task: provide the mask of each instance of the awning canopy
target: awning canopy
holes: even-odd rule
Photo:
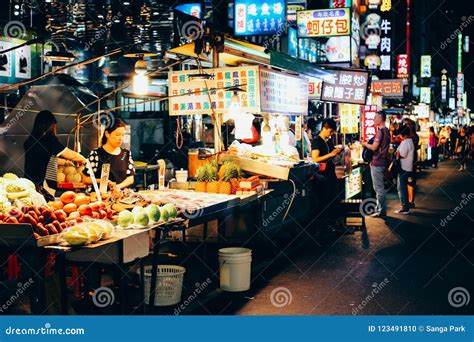
[[[259,64],[270,65],[270,54],[265,52],[265,48],[257,45],[229,38],[225,38],[223,52],[219,54],[219,61],[220,66],[237,66],[243,64]],[[184,56],[198,58],[209,67],[212,66],[212,54],[208,55],[202,53],[198,56],[195,52],[195,43],[193,42],[168,50],[166,56],[170,58],[177,59],[178,56]]]
[[[270,56],[270,65],[274,67],[288,71],[294,72],[300,74],[317,78],[328,82],[333,83],[334,74],[331,70],[327,70],[317,66],[311,63],[298,59],[296,59],[286,54],[274,51],[271,51]]]

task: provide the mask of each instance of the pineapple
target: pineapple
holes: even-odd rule
[[[197,181],[195,187],[195,191],[198,192],[206,192],[207,188],[208,175],[209,173],[207,164],[198,168],[196,172],[197,172]]]
[[[226,162],[221,168],[220,173],[222,176],[220,180],[219,193],[226,194],[236,193],[236,179],[240,177],[240,167],[236,164],[232,162]],[[237,182],[237,188],[238,186],[238,180]]]
[[[213,161],[207,164],[209,169],[208,179],[209,183],[207,185],[207,192],[210,193],[218,193],[219,188],[218,175],[218,166],[217,162]]]

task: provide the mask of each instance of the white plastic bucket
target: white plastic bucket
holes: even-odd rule
[[[232,247],[230,248],[223,248],[218,251],[218,259],[220,267],[220,288],[225,291],[234,292],[246,291],[250,288],[250,284],[252,252],[251,249],[245,248]]]

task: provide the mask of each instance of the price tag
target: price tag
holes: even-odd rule
[[[102,165],[101,175],[100,182],[100,192],[103,193],[107,193],[108,185],[110,170],[110,164],[108,163]]]
[[[165,187],[165,181],[166,167],[166,163],[163,159],[159,159],[161,160],[158,160],[159,171],[158,172],[159,179],[158,180],[159,189],[164,189]]]
[[[302,138],[302,116],[296,116],[295,125],[295,137],[296,141],[300,141]]]
[[[94,190],[96,193],[98,202],[101,202],[101,194],[98,187],[96,178],[89,160],[87,160],[86,165],[88,169],[89,173],[93,186]]]

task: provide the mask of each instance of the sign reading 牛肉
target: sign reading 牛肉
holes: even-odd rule
[[[359,104],[366,104],[366,99],[369,73],[363,71],[333,70],[335,81],[334,83],[323,82],[321,100],[328,102],[350,103]]]
[[[297,13],[297,17],[298,37],[325,37],[349,35],[351,34],[351,24],[350,20],[351,16],[350,8],[340,8],[336,9],[313,10],[299,11]]]

